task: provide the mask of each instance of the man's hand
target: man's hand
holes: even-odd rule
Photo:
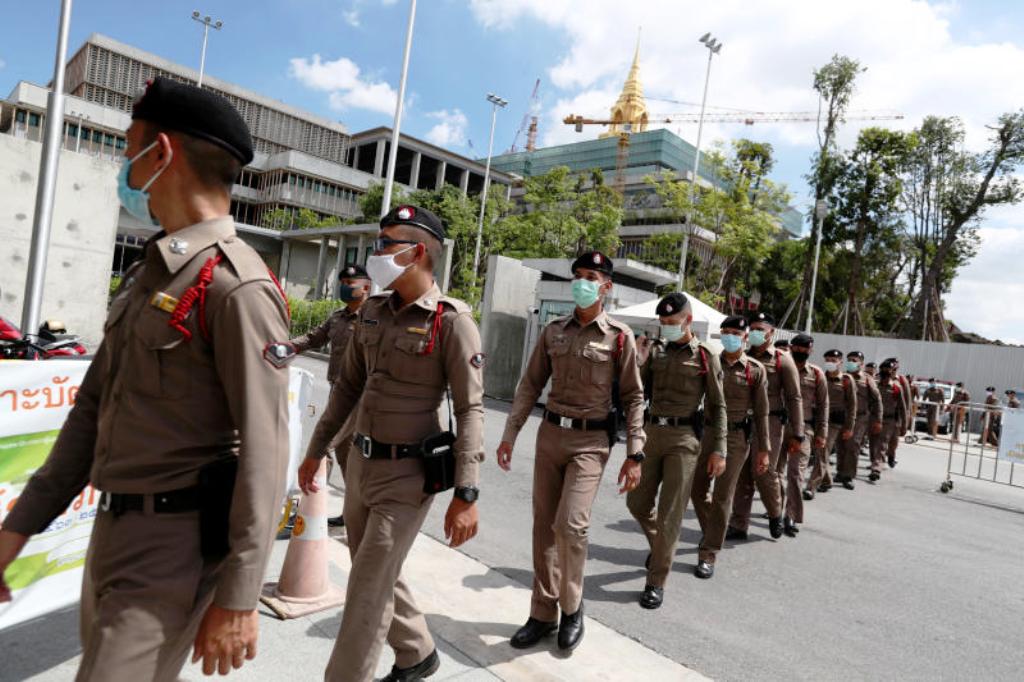
[[[757,476],[763,475],[768,472],[769,464],[769,451],[762,451],[757,453],[755,461],[755,472]]]
[[[726,467],[726,458],[721,454],[717,452],[712,452],[708,459],[707,470],[708,478],[715,478],[722,475],[725,471]]]
[[[871,428],[871,434],[876,435],[880,434],[882,430],[882,421],[877,421],[872,423]]]
[[[636,347],[637,361],[638,365],[643,365],[647,360],[650,354],[653,343],[651,339],[645,335],[637,338],[637,349]]]
[[[842,441],[843,440],[849,440],[853,435],[853,431],[851,430],[843,430],[841,434]]]
[[[212,604],[207,610],[200,625],[194,644],[192,663],[203,660],[203,674],[212,676],[215,671],[226,676],[232,668],[240,670],[245,660],[255,659],[258,634],[258,615],[256,610],[239,611],[224,609]]]
[[[8,602],[12,600],[11,591],[4,579],[4,573],[8,567],[15,559],[28,540],[28,536],[8,530],[0,530],[0,603]]]
[[[623,463],[618,476],[618,482],[620,486],[619,493],[620,494],[634,490],[640,482],[642,469],[641,463],[626,458]]]
[[[789,454],[798,454],[801,450],[802,446],[802,442],[796,438],[790,438],[788,444],[787,450]]]
[[[822,449],[826,447],[826,439],[822,437],[815,437],[814,442],[814,446],[818,449]]]
[[[513,448],[513,444],[506,441],[501,441],[497,450],[497,460],[499,467],[506,471],[510,470]]]
[[[301,490],[308,495],[319,492],[320,488],[316,480],[316,476],[319,470],[321,463],[320,459],[310,457],[306,457],[300,465],[298,472],[298,483]]]
[[[475,536],[478,530],[478,510],[475,503],[468,503],[457,497],[453,497],[446,513],[444,523],[445,538],[450,540],[449,546],[453,548],[458,547]]]

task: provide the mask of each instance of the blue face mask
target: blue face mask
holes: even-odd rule
[[[679,340],[683,335],[683,329],[678,325],[660,325],[660,331],[661,335],[666,341],[671,342]]]
[[[765,330],[755,329],[749,332],[749,343],[751,347],[759,347],[765,345],[767,339]]]
[[[153,149],[159,143],[155,141],[131,159],[125,158],[118,176],[118,184],[117,191],[119,200],[123,207],[132,215],[141,221],[157,226],[159,223],[152,215],[149,208],[149,196],[148,189],[167,167],[166,165],[155,173],[140,189],[129,187],[128,180],[131,164]]]
[[[598,301],[600,285],[596,282],[583,279],[575,279],[572,284],[572,293],[574,301],[579,308],[589,308]]]
[[[730,353],[734,353],[740,350],[743,345],[743,340],[742,336],[731,334],[721,334],[721,342],[726,352]]]
[[[845,363],[845,371],[850,372],[856,372],[860,370],[860,363],[857,361],[853,361],[847,360]]]

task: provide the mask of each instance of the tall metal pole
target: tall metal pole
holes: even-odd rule
[[[814,264],[808,307],[808,311],[805,329],[805,333],[810,334],[812,330],[814,306],[822,237],[823,225],[823,221],[827,210],[827,206],[824,200],[817,200],[815,207],[815,216],[817,220],[817,235],[816,240]]]
[[[59,157],[61,148],[60,137],[64,123],[64,80],[68,37],[72,6],[72,0],[62,0],[52,89],[48,95],[48,102],[36,197],[32,235],[21,324],[23,334],[35,334],[39,323],[52,221]]]
[[[708,60],[697,134],[693,172],[689,188],[688,206],[679,266],[679,291],[685,291],[685,270],[688,257],[689,237],[692,226],[694,195],[698,176],[701,152],[701,140],[708,90],[712,57],[720,50],[721,43],[714,47],[714,40],[708,41],[706,35],[701,41],[708,47]]]
[[[410,0],[410,8],[404,54],[390,147],[384,191],[381,207],[381,217],[387,214],[390,209],[393,188],[395,167],[396,163],[404,99],[413,34],[414,22],[416,10],[416,0]]]
[[[202,87],[202,85],[205,67],[205,62],[208,38],[209,24],[204,22],[204,31],[201,55],[200,67],[197,87]]]
[[[492,120],[482,193],[475,247],[472,282],[474,288],[477,284],[482,236],[483,225],[488,195],[490,170],[492,158],[494,136],[495,132],[497,109],[507,105],[507,101],[490,93],[487,98],[492,104]]]

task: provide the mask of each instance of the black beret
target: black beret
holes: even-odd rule
[[[892,358],[884,360],[880,365],[879,368],[880,369],[888,370],[893,368],[894,362]]]
[[[747,330],[749,323],[746,317],[734,315],[726,317],[721,323],[719,327],[728,329]]]
[[[843,354],[841,350],[834,349],[830,349],[823,354],[825,358],[832,357],[837,357],[842,358]]]
[[[957,387],[963,387],[963,382],[959,381],[954,385]]]
[[[229,152],[243,164],[249,164],[253,159],[253,145],[249,129],[241,115],[227,99],[208,90],[162,77],[158,77],[149,82],[143,94],[133,105],[132,119],[150,122],[167,129],[183,133],[212,143]]]
[[[662,298],[657,305],[656,309],[656,313],[659,317],[675,315],[685,310],[689,304],[687,297],[683,293],[673,292]]]
[[[1009,389],[1005,391],[1006,396],[1007,395],[1014,395],[1015,393],[1016,392],[1012,389]]]
[[[865,356],[862,352],[858,351],[852,351],[847,354],[847,358],[856,358],[863,361]]]
[[[927,380],[931,383],[934,383],[936,381],[934,377],[930,378]]]
[[[877,366],[875,362],[869,362],[864,366],[867,368],[876,368]]]
[[[814,341],[812,335],[801,333],[790,339],[790,346],[796,346],[809,347],[813,345]]]
[[[757,312],[752,315],[749,320],[750,324],[757,323],[764,323],[774,327],[776,324],[775,318],[770,314],[766,312]]]
[[[342,269],[339,275],[339,279],[363,279],[368,278],[367,272],[363,266],[355,263],[349,263]]]
[[[431,234],[440,241],[444,241],[446,233],[443,223],[437,215],[426,209],[411,205],[398,205],[381,218],[379,225],[381,229],[397,225],[408,225],[419,228]]]
[[[778,348],[784,348],[789,347],[790,343],[789,339],[779,339],[774,342],[774,346]]]
[[[986,391],[993,392],[996,390],[994,386],[990,386],[986,388]]]
[[[894,357],[891,357],[886,359],[886,362],[894,363],[898,363],[899,362],[898,358]]]
[[[613,265],[611,259],[601,253],[596,251],[592,251],[581,255],[572,263],[571,270],[574,274],[578,268],[583,268],[598,271],[611,276],[613,271]]]

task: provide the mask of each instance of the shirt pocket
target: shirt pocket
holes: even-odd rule
[[[397,379],[416,384],[435,386],[443,386],[444,382],[441,359],[442,348],[436,343],[430,353],[426,354],[428,342],[428,337],[423,335],[407,333],[396,337],[394,344],[396,351],[388,368],[390,374]]]
[[[614,379],[614,366],[612,354],[610,350],[588,345],[583,348],[581,355],[585,362],[584,379],[588,378],[593,384],[603,386],[611,384]]]
[[[376,369],[378,362],[378,356],[381,346],[381,342],[383,333],[379,325],[368,325],[363,323],[358,330],[358,339],[364,347],[366,370],[367,374],[371,373]]]
[[[188,396],[192,388],[192,378],[198,368],[192,360],[189,344],[203,342],[195,325],[189,325],[192,315],[183,322],[193,331],[193,338],[187,342],[179,330],[169,325],[170,315],[148,305],[137,318],[132,346],[134,352],[129,354],[127,359],[132,361],[131,366],[121,368],[130,378],[131,391],[139,394],[166,399],[180,399]]]

